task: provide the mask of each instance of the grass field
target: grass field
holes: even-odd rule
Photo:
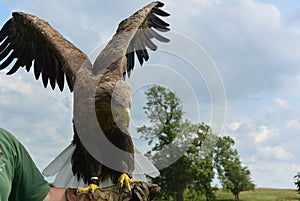
[[[257,189],[253,191],[249,191],[241,192],[240,195],[240,200],[243,201],[300,201],[300,195],[296,190],[280,189],[257,188]],[[227,191],[227,192],[220,190],[216,192],[216,201],[234,201],[234,197],[231,193]]]

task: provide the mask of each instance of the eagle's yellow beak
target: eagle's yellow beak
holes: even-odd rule
[[[113,116],[114,120],[117,125],[122,127],[123,126],[128,126],[130,122],[130,108],[124,108],[126,109],[122,108],[123,109],[119,108],[112,108]]]
[[[124,113],[126,116],[125,120],[126,118],[126,122],[129,126],[131,116],[130,115],[130,108],[126,108],[125,111],[125,113]]]

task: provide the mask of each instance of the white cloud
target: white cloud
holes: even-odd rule
[[[226,127],[228,127],[231,131],[235,131],[239,129],[242,124],[242,122],[233,122],[226,125]]]
[[[290,127],[300,129],[300,119],[296,119],[288,121],[287,126]]]
[[[255,143],[259,143],[266,142],[268,140],[269,140],[275,136],[278,136],[279,132],[279,130],[275,128],[269,128],[265,125],[261,125],[260,127],[251,132],[251,136],[253,137]]]
[[[11,76],[7,76],[5,75],[7,71],[8,70],[4,70],[0,71],[0,76],[4,78],[0,79],[0,89],[1,93],[10,92],[18,93],[22,95],[31,95],[33,91],[33,87],[31,84],[31,83],[26,82],[22,76],[18,74],[19,75]],[[1,100],[5,102],[8,101],[10,100],[4,99]],[[20,87],[21,86],[23,87]]]
[[[246,1],[231,1],[210,7],[200,7],[201,11],[195,18],[191,17],[185,25],[180,26],[182,32],[196,39],[211,55],[214,60],[217,64],[224,80],[228,99],[256,98],[263,93],[277,90],[283,87],[291,87],[292,86],[289,76],[299,74],[298,65],[300,61],[299,56],[295,53],[300,51],[300,42],[295,38],[299,38],[299,34],[292,29],[283,25],[279,9],[270,4],[263,4],[257,1],[248,0]],[[189,28],[196,25],[200,29],[192,29]],[[177,21],[173,24],[177,25]]]
[[[39,168],[43,168],[54,156],[53,153],[58,154],[60,150],[70,142],[73,134],[72,129],[72,102],[71,95],[66,87],[63,93],[58,90],[52,91],[49,87],[45,90],[40,80],[36,81],[32,72],[27,73],[24,69],[20,69],[15,75],[5,75],[5,70],[0,72],[0,120],[1,124],[0,126],[10,131],[26,146],[30,153],[36,161]],[[45,147],[51,147],[53,151],[40,151],[45,149]]]
[[[258,187],[269,187],[271,183],[273,188],[282,188],[282,186],[286,186],[290,188],[295,188],[293,181],[293,177],[300,169],[300,164],[298,163],[290,163],[280,162],[276,161],[276,162],[265,161],[261,160],[262,161],[255,161],[249,165],[250,170],[251,168],[252,178],[255,178],[254,182],[260,186]]]
[[[262,147],[258,147],[258,149],[257,149],[259,153],[260,154],[270,159],[270,158],[284,160],[288,160],[293,158],[293,154],[286,151],[283,147],[277,146],[273,147],[269,146],[264,146]]]
[[[278,97],[274,99],[274,103],[279,106],[283,109],[290,109],[290,107],[288,101]]]

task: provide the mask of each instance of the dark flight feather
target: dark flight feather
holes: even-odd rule
[[[41,74],[42,76],[43,85],[46,87],[49,81],[52,88],[54,89],[56,80],[56,69],[60,69],[64,74],[68,74],[69,77],[73,77],[72,80],[76,77],[76,73],[80,69],[81,65],[84,61],[89,61],[86,55],[68,41],[48,24],[47,22],[32,15],[15,11],[12,18],[6,22],[0,31],[0,61],[5,59],[0,65],[0,69],[6,68],[16,57],[16,62],[8,74],[13,74],[21,67],[26,66],[26,70],[29,71],[33,66],[35,78],[38,80]],[[63,83],[60,78],[59,90],[63,90]],[[58,62],[51,63],[56,59]],[[72,91],[73,86],[69,87]],[[52,66],[53,63],[56,66]],[[91,69],[91,63],[89,67]],[[59,74],[61,79],[62,76]]]
[[[93,74],[103,73],[102,71],[106,69],[110,64],[127,54],[127,55],[127,59],[129,55],[132,60],[132,54],[128,54],[133,51],[136,53],[139,63],[142,65],[145,60],[146,62],[149,58],[146,47],[152,50],[156,50],[157,46],[150,39],[155,38],[161,42],[169,42],[169,40],[162,36],[152,29],[155,25],[158,31],[168,31],[169,24],[165,22],[156,16],[154,12],[159,13],[163,16],[168,16],[168,14],[163,11],[161,12],[159,8],[163,6],[164,4],[160,2],[153,2],[143,8],[135,13],[125,20],[120,23],[115,34],[97,58],[93,66]],[[123,77],[124,73],[128,73],[133,70],[134,66],[135,65],[131,65],[131,61],[126,63],[129,64],[125,70],[123,69],[119,77]],[[134,49],[131,49],[133,45]]]

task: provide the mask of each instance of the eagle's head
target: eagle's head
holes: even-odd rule
[[[126,82],[124,81],[118,81],[116,84],[112,94],[111,103],[111,108],[114,121],[118,127],[122,130],[123,129],[128,128],[130,121],[130,110],[132,102],[132,89],[130,85]]]
[[[98,122],[102,129],[105,133],[113,130],[117,128],[124,133],[128,133],[128,128],[130,120],[130,109],[132,101],[132,89],[130,84],[122,80],[117,82],[111,82],[101,83],[101,87],[97,88],[95,100],[95,106]]]

